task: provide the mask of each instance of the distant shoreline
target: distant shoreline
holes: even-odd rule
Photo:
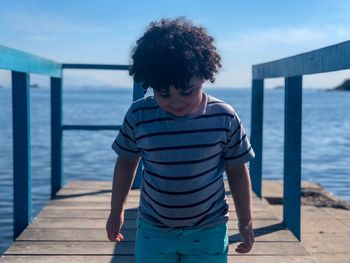
[[[327,91],[350,91],[350,79],[345,80],[342,84],[341,84],[332,89],[328,89]]]

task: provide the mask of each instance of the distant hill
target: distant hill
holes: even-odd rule
[[[340,85],[332,89],[332,90],[339,91],[350,91],[350,79],[345,80],[341,85]]]
[[[40,87],[39,84],[30,84],[30,88],[39,88]]]

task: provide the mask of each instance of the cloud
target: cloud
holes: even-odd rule
[[[220,41],[220,49],[224,51],[235,51],[244,52],[246,51],[250,53],[253,51],[269,50],[275,52],[279,50],[284,50],[286,51],[291,48],[301,50],[304,52],[310,48],[315,49],[327,45],[329,45],[348,40],[350,33],[350,28],[342,25],[328,25],[320,27],[276,27],[268,28],[264,30],[260,29],[248,30],[239,34],[227,38]]]
[[[230,36],[225,36],[217,39],[217,46],[222,58],[223,68],[217,76],[217,80],[214,85],[219,86],[250,86],[252,70],[252,65],[287,57],[310,51],[345,41],[349,39],[350,33],[350,28],[339,24],[333,25],[306,27],[307,26],[274,27],[263,29],[247,29]],[[305,86],[326,87],[332,87],[336,82],[341,80],[348,76],[348,70],[335,73],[331,73],[326,75],[320,74],[306,77],[304,82]],[[272,86],[281,81],[281,79],[270,80],[268,85]]]

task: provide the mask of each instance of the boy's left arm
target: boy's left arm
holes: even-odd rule
[[[254,241],[254,234],[252,226],[252,214],[251,191],[251,185],[250,176],[248,168],[246,164],[240,165],[226,165],[225,169],[230,189],[233,199],[239,223],[238,222],[239,230],[240,234],[244,242],[238,245],[235,252],[242,253],[248,253],[252,248]]]

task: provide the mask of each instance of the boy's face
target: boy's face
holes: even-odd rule
[[[181,88],[176,89],[174,84],[169,86],[169,92],[165,92],[154,90],[154,96],[157,103],[159,107],[165,111],[177,116],[185,116],[189,114],[197,111],[200,107],[203,95],[202,91],[202,87],[204,82],[204,78],[192,77],[188,83],[188,87],[184,90],[180,89]]]

